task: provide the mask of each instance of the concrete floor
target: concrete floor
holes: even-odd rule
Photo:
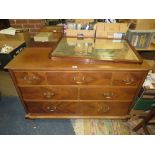
[[[4,96],[17,96],[17,93],[11,78],[8,72],[6,71],[0,71],[0,87],[1,95]]]

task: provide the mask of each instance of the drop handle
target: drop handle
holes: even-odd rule
[[[82,77],[80,81],[77,81],[75,76],[74,78],[73,76],[73,80],[74,80],[76,84],[83,84],[85,80],[85,77]]]
[[[132,84],[134,81],[134,79],[126,79],[122,80],[126,85]]]
[[[43,93],[44,97],[46,97],[48,99],[52,98],[55,94],[56,93],[50,92],[45,92]]]
[[[25,76],[24,75],[23,80],[29,82],[27,83],[32,83],[30,82],[38,80],[40,79],[36,76],[29,77]]]
[[[39,80],[39,77],[35,76],[32,76],[32,77],[28,79],[32,81],[35,80]]]
[[[51,106],[47,106],[47,108],[46,109],[51,112],[52,112],[56,111],[57,107],[56,106],[52,106],[51,108]]]
[[[100,112],[101,111],[103,113],[105,113],[109,111],[110,111],[110,109],[109,105],[105,104],[102,104]]]
[[[109,99],[111,99],[114,95],[114,93],[108,93],[110,92],[106,93],[103,93],[104,98]]]

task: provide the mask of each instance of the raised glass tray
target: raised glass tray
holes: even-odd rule
[[[142,63],[143,60],[141,58],[134,48],[127,42],[127,40],[114,39],[88,38],[71,38],[66,37],[62,38],[55,49],[51,54],[51,59],[64,59],[83,60],[91,60],[96,61],[100,60],[107,61],[126,62],[137,63]]]

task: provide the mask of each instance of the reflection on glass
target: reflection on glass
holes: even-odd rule
[[[104,39],[82,38],[84,39],[73,38],[62,38],[55,50],[53,51],[52,56],[56,56],[61,57],[61,56],[74,57],[88,58],[102,60],[114,60],[135,61],[139,61],[139,60],[133,51],[125,40],[120,40]]]

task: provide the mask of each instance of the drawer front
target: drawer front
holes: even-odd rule
[[[101,71],[97,72],[93,71],[95,72],[90,71],[92,72],[86,71],[88,72],[80,72],[80,78],[81,76],[80,80],[83,85],[110,85],[111,83],[112,73],[108,72],[99,72]]]
[[[77,88],[69,87],[20,87],[20,89],[22,93],[23,98],[25,99],[32,100],[30,99],[35,100],[76,100],[77,98],[78,92]]]
[[[144,72],[113,72],[113,76],[112,85],[117,86],[137,86],[142,82],[146,75],[146,73]]]
[[[120,116],[127,115],[130,107],[131,103],[127,102],[25,102],[29,112],[32,113],[40,113],[55,115],[65,115],[82,116]]]
[[[120,116],[127,115],[130,107],[131,103],[127,102],[81,102],[79,106],[81,107],[80,114],[87,115],[93,115],[110,116]]]
[[[78,76],[78,72],[46,72],[46,76],[47,78],[48,84],[53,85],[74,85],[76,84],[74,79]]]
[[[48,72],[46,73],[48,84],[55,85],[89,85],[99,85],[101,84],[106,85],[110,85],[111,81],[112,73],[108,72],[93,72],[86,71],[84,72]]]
[[[124,88],[116,87],[118,88],[110,87],[101,88],[93,87],[95,88],[91,87],[87,88],[85,86],[84,88],[80,88],[80,99],[83,100],[132,100],[135,94],[137,89],[135,88]]]
[[[51,114],[60,115],[67,114],[65,115],[70,114],[76,114],[76,110],[75,107],[77,107],[78,102],[65,102],[59,101],[61,102],[25,102],[28,110],[31,113],[44,113],[48,114],[47,113]]]
[[[16,78],[17,84],[22,85],[43,85],[47,84],[45,74],[44,72],[14,72],[14,74]]]

